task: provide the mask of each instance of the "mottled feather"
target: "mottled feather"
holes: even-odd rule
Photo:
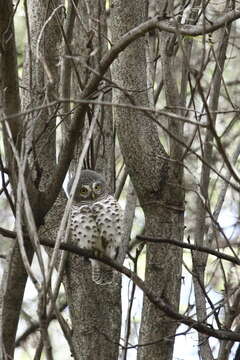
[[[93,171],[88,170],[84,170],[79,180],[71,211],[71,228],[72,238],[80,247],[88,249],[97,249],[112,259],[116,260],[121,245],[123,229],[123,217],[122,210],[115,198],[107,193],[105,182],[101,175]],[[113,272],[112,268],[96,260],[91,260],[92,268],[92,278],[95,283],[103,285],[111,283],[113,279]],[[68,190],[70,191],[72,180]]]

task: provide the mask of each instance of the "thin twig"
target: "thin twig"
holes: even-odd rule
[[[196,321],[190,317],[182,315],[179,313],[173,310],[173,308],[161,298],[155,294],[153,289],[151,289],[133,272],[120,264],[107,257],[103,254],[99,252],[98,254],[94,251],[79,248],[77,245],[69,243],[60,243],[60,249],[74,253],[82,257],[95,259],[100,261],[112,267],[116,270],[120,272],[129,278],[145,293],[149,300],[151,302],[158,308],[163,311],[167,315],[174,320],[179,323],[183,323],[188,326],[204,334],[221,339],[237,341],[240,341],[240,334],[234,332],[230,330],[215,330],[208,324]],[[55,242],[48,239],[41,238],[41,244],[47,246],[54,248]],[[14,232],[4,230],[5,234],[8,233],[9,237],[13,238]],[[231,259],[236,263],[236,258]],[[222,257],[226,257],[224,253]],[[237,263],[240,264],[240,261]],[[167,241],[169,242],[168,238]]]

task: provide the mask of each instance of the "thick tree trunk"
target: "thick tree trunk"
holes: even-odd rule
[[[36,58],[39,35],[47,18],[51,13],[53,9],[47,7],[47,2],[32,1],[29,7],[29,12],[30,36],[24,65],[23,84],[26,90],[23,95],[23,108],[27,108],[36,106],[43,105],[45,99],[51,100],[51,95],[49,89],[50,80],[56,83],[50,83],[54,92],[54,85],[57,85],[57,64],[58,60],[56,56],[58,49],[60,32],[56,28],[56,21],[54,18],[45,29],[44,37],[45,41],[40,43],[39,50],[52,77],[51,79],[44,77],[43,65],[40,60]],[[12,125],[13,139],[18,146],[22,140],[30,151],[30,160],[29,165],[31,170],[28,174],[42,190],[51,180],[51,175],[56,163],[56,156],[55,137],[51,138],[52,133],[55,128],[55,124],[53,120],[47,125],[47,121],[53,113],[53,110],[42,110],[36,117],[33,113],[26,119],[21,119],[22,133],[16,132],[19,125],[13,121],[14,127]],[[27,276],[21,257],[17,241],[13,246],[9,255],[8,264],[4,277],[6,280],[4,286],[1,311],[2,347],[4,354],[13,359],[15,338]],[[34,200],[34,194],[30,190],[28,194],[32,204],[32,209],[35,215],[38,213],[37,204]],[[31,244],[27,242],[26,249],[30,264],[33,256],[33,250]],[[12,51],[11,57],[8,63],[14,73],[15,66],[11,66],[10,61],[16,61],[15,57],[16,52]],[[6,111],[6,115],[20,111],[20,105],[13,107],[11,111]],[[11,85],[11,97],[16,96],[15,103],[19,100]],[[13,189],[17,190],[17,180],[15,175],[13,184]],[[12,15],[6,15],[7,27],[9,19],[12,19]],[[24,136],[26,127],[28,129],[27,134],[28,138],[26,140]],[[5,143],[7,144],[7,135],[5,131]],[[35,219],[37,223],[42,223],[40,222],[36,215]],[[5,145],[6,149],[6,154],[9,154],[7,145]],[[12,34],[10,43],[15,40]],[[15,164],[14,173],[18,172]],[[17,87],[17,80],[14,85]],[[46,93],[42,92],[46,88]],[[23,121],[25,126],[22,125]]]
[[[77,356],[76,360],[88,360],[96,358],[100,359],[113,360],[118,358],[118,344],[120,333],[120,329],[121,309],[120,304],[121,294],[119,280],[112,285],[101,287],[93,283],[91,276],[91,266],[89,262],[76,256],[70,255],[68,259],[67,271],[65,285],[66,285],[68,302],[70,307],[70,312],[72,323],[73,334],[72,334],[75,351]]]
[[[121,277],[116,275],[114,284],[102,287],[93,283],[91,276],[91,267],[90,262],[70,254],[68,258],[65,286],[69,305],[73,331],[72,337],[76,355],[76,360],[90,360],[95,359],[118,360],[118,348],[121,326]],[[99,60],[107,48],[107,41],[105,1],[86,0],[80,0],[78,4],[78,13],[80,17],[76,19],[74,30],[73,52],[77,55],[76,68],[78,72],[78,77],[72,65],[72,96],[78,98],[80,85],[78,79],[81,79],[81,86],[85,86],[91,74],[90,68],[98,69]],[[86,167],[91,167],[100,172],[104,175],[110,192],[114,193],[115,168],[114,145],[114,135],[111,108],[100,108],[99,112],[91,108],[93,116],[98,116],[98,125],[95,130],[88,156],[85,162]],[[78,142],[74,161],[71,168],[73,174],[85,140],[84,136],[88,127],[88,121],[91,122],[90,111],[85,122],[85,128]],[[100,99],[104,101],[112,101],[109,94]],[[95,55],[90,55],[94,50],[98,49]]]
[[[183,235],[183,208],[182,173],[181,165],[175,166],[175,162],[170,162],[167,155],[159,141],[157,129],[148,114],[135,110],[115,108],[113,113],[116,121],[119,141],[126,165],[137,193],[145,215],[145,234],[158,237],[181,240]],[[136,105],[148,105],[148,95],[146,75],[146,59],[145,55],[146,43],[145,38],[141,38],[133,43],[125,50],[119,56],[112,66],[112,78],[119,86],[129,92],[127,98],[122,90],[114,90],[114,102],[125,103],[130,101]],[[178,309],[181,280],[181,250],[169,246],[152,244],[147,246],[146,272],[145,280],[158,296],[162,297],[176,309]],[[149,344],[138,349],[138,360],[169,360],[172,356],[176,324],[157,309],[144,297],[139,344]],[[127,1],[113,0],[111,10],[112,39],[113,43],[122,35],[133,27],[145,20],[147,15],[146,2],[142,0],[131,2]],[[177,153],[171,147],[171,154]]]

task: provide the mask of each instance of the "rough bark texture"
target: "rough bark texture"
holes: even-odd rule
[[[182,171],[172,162],[168,161],[168,157],[159,141],[156,127],[146,114],[139,111],[115,108],[114,115],[117,124],[118,138],[127,168],[145,214],[145,234],[160,237],[181,240],[183,233],[183,195],[181,187],[182,181]],[[152,244],[147,246],[147,252],[145,280],[158,296],[164,298],[176,309],[178,308],[181,278],[181,250],[165,245]],[[174,342],[166,338],[174,335],[177,325],[163,314],[145,297],[144,299],[139,344],[157,342],[151,345],[140,347],[138,353],[138,360],[171,359]],[[146,43],[144,37],[133,43],[119,55],[112,67],[112,76],[114,81],[123,88],[128,90],[132,100],[135,104],[148,105],[145,50]],[[113,0],[111,6],[112,43],[127,31],[146,19],[146,2],[142,0],[131,2],[127,1]],[[129,102],[128,98],[120,90],[114,90],[114,102]],[[175,153],[173,148],[171,154]]]
[[[0,32],[1,36],[0,55],[0,68],[1,74],[0,83],[2,94],[2,99],[1,99],[4,111],[5,116],[16,113],[20,112],[20,101],[18,83],[17,61],[17,57],[15,39],[14,29],[13,22],[9,21],[13,18],[13,8],[12,1],[0,0]],[[9,123],[10,128],[12,133],[13,139],[16,143],[17,138],[19,134],[20,127],[20,123],[19,118],[13,118]],[[8,165],[10,165],[9,159],[7,156]]]
[[[59,76],[59,62],[60,30],[57,20],[57,16],[61,17],[61,10],[53,16],[45,27],[45,23],[51,15],[53,10],[52,6],[49,6],[48,1],[32,1],[28,10],[30,30],[30,37],[28,46],[26,46],[22,86],[27,91],[22,91],[22,104],[23,110],[37,106],[46,106],[58,94]],[[55,135],[56,117],[55,108],[45,109],[32,113],[25,117],[24,121],[26,129],[26,139],[27,149],[29,149],[31,174],[36,185],[42,190],[51,182],[51,176],[54,171],[56,163],[56,139]],[[60,0],[54,2],[56,7],[62,3]]]
[[[70,308],[70,313],[72,322],[73,334],[72,333],[74,347],[77,355],[77,359],[83,360],[88,359],[93,359],[97,356],[98,359],[114,360],[118,358],[118,345],[114,342],[119,339],[120,329],[121,310],[120,305],[121,294],[120,290],[119,281],[117,281],[112,285],[101,287],[93,283],[91,277],[91,264],[86,260],[70,255],[68,259],[69,260],[67,268],[66,281],[66,285],[68,301]]]
[[[9,357],[13,357],[14,345],[19,313],[24,290],[23,284],[25,283],[26,275],[19,252],[18,244],[14,242],[7,258],[8,269],[6,268],[1,286],[0,299],[0,358],[4,358],[6,353]],[[17,61],[15,39],[13,23],[8,19],[13,19],[13,8],[12,1],[0,0],[0,35],[1,39],[0,52],[0,80],[1,102],[3,115],[7,116],[16,113],[20,112],[20,102],[18,86]],[[16,169],[14,168],[15,164],[9,142],[5,125],[3,123],[4,135],[4,140],[6,159],[6,164],[9,170],[9,176],[12,187],[16,189],[17,177]],[[14,118],[9,123],[13,139],[16,145],[18,137],[20,126],[19,118]]]
[[[86,260],[69,254],[65,282],[72,323],[73,332],[72,337],[77,359],[78,360],[89,360],[96,359],[113,360],[118,358],[118,347],[121,325],[121,284],[120,277],[116,275],[114,283],[111,285],[101,287],[92,282],[91,275],[91,264]],[[97,71],[99,60],[107,47],[106,38],[106,24],[105,1],[99,1],[96,5],[96,1],[92,0],[90,1],[79,1],[78,8],[78,13],[80,17],[76,19],[74,32],[75,36],[74,45],[74,50],[76,57],[80,61],[77,65],[78,72],[82,85],[86,82],[92,72],[85,66],[94,67]],[[105,176],[108,186],[110,192],[113,193],[114,189],[115,160],[114,155],[114,139],[111,109],[100,109],[98,116],[98,125],[95,130],[94,136],[85,166],[94,168]],[[79,95],[79,83],[76,78],[76,74],[74,68],[72,68],[72,94],[77,98]],[[78,141],[78,147],[74,161],[75,163],[78,159],[84,139],[85,130]],[[91,123],[91,115],[96,116],[96,108],[88,112],[85,123],[85,129],[88,127],[88,119]],[[96,55],[89,56],[91,52]],[[74,171],[75,166],[71,167]],[[106,100],[105,96],[102,100]]]
[[[0,304],[1,308],[0,321],[0,336],[1,334],[0,342],[1,348],[0,359],[5,359],[5,356],[9,356],[9,358],[13,358],[15,341],[20,311],[24,293],[25,286],[27,279],[27,275],[24,267],[22,261],[18,244],[16,240],[13,244],[6,260],[7,267],[4,270],[3,280],[1,286]],[[34,253],[31,248],[27,248],[27,252],[30,262]]]
[[[23,83],[27,91],[23,94],[23,108],[32,107],[45,104],[51,100],[51,92],[56,84],[57,78],[57,63],[56,52],[59,42],[59,33],[56,29],[56,22],[54,18],[45,29],[44,38],[44,46],[41,42],[39,49],[44,58],[45,64],[48,68],[52,77],[47,79],[44,77],[43,64],[36,60],[36,50],[39,35],[44,23],[50,15],[53,9],[48,6],[48,1],[32,1],[29,10],[29,16],[31,45],[31,52],[27,48],[24,66]],[[31,154],[29,164],[32,170],[27,174],[34,179],[36,185],[44,189],[45,185],[51,181],[50,175],[54,168],[56,162],[55,147],[55,137],[51,137],[55,124],[52,119],[50,126],[47,122],[51,117],[51,111],[44,110],[39,112],[37,115],[33,113],[25,119],[23,129],[27,129],[27,138],[25,143]],[[3,349],[8,357],[13,358],[16,331],[27,277],[21,258],[17,242],[13,246],[9,256],[8,266],[6,269],[4,277],[6,281],[4,285],[4,289],[2,305],[2,320],[1,324],[3,333]],[[16,52],[14,47],[8,60],[8,67],[11,66],[12,72],[17,78],[16,60]],[[11,96],[16,104],[18,98],[14,85],[17,89],[17,80],[11,81]],[[17,129],[19,125],[15,125],[13,120],[12,132],[16,146],[19,142]],[[33,252],[30,242],[26,246],[30,264],[33,256]],[[32,209],[35,215],[35,220],[37,221],[38,206],[37,202],[32,200]],[[6,111],[6,115],[20,111],[20,104]],[[11,19],[13,15],[5,14],[7,23]],[[34,200],[34,195],[29,191],[29,199]],[[16,176],[13,188],[17,189]],[[14,36],[12,36],[11,45],[14,40]],[[17,173],[16,167],[14,168],[15,174]],[[21,132],[22,137],[25,131]],[[5,133],[5,143],[7,138]],[[13,31],[12,27],[9,28]]]

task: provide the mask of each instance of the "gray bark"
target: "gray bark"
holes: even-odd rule
[[[181,187],[182,181],[182,173],[181,166],[177,166],[172,162],[168,161],[168,156],[159,141],[157,130],[156,126],[146,114],[139,111],[115,108],[114,115],[117,126],[118,136],[120,145],[128,171],[138,196],[145,215],[145,234],[148,235],[181,240],[183,233],[183,195]],[[157,296],[162,297],[166,300],[176,309],[178,308],[181,279],[181,250],[165,245],[148,244],[147,252],[145,281],[153,289]],[[112,78],[122,88],[129,91],[128,98],[121,90],[114,90],[114,102],[127,103],[130,96],[133,103],[148,106],[145,48],[146,44],[145,38],[141,38],[133,43],[117,57],[112,67]],[[152,343],[147,346],[140,347],[138,353],[138,360],[170,359],[173,351],[173,338],[167,338],[175,335],[176,324],[158,310],[144,297],[139,344]],[[128,30],[144,21],[147,15],[146,2],[142,0],[133,2],[112,0],[111,11],[112,39],[113,43]],[[172,144],[171,154],[177,153]]]
[[[13,357],[15,339],[19,313],[24,290],[21,286],[25,283],[26,275],[19,252],[18,244],[14,241],[6,261],[6,268],[1,286],[0,299],[0,358],[3,359],[6,355]],[[2,114],[5,116],[20,112],[20,101],[18,85],[17,60],[16,52],[15,37],[13,23],[9,23],[9,19],[13,19],[13,6],[11,1],[2,0],[0,3],[0,34],[1,38],[0,55],[0,96],[2,108]],[[10,181],[13,189],[16,187],[17,179],[15,165],[5,126],[3,123],[5,152],[6,156],[6,164],[8,168]],[[20,122],[19,118],[14,118],[9,123],[13,139],[16,145],[20,129]]]
[[[116,274],[114,284],[102,287],[95,284],[91,278],[91,266],[88,260],[69,254],[67,266],[66,277],[64,281],[69,305],[73,332],[72,337],[77,360],[91,360],[95,358],[107,360],[118,359],[118,348],[121,326],[121,277]],[[74,49],[76,57],[76,67],[78,71],[78,76],[81,80],[81,86],[84,88],[91,74],[90,68],[98,69],[99,60],[107,48],[106,37],[106,24],[105,1],[97,1],[79,1],[78,8],[78,16],[75,21],[74,36]],[[85,163],[87,167],[94,168],[103,174],[106,179],[110,193],[114,193],[115,168],[114,145],[114,135],[111,108],[101,108],[98,117],[98,125],[95,130],[91,148]],[[88,118],[91,122],[91,117],[87,116],[85,122],[85,127],[77,144],[77,148],[71,170],[73,174],[84,142],[84,136],[88,127]],[[72,95],[78,98],[79,94],[79,82],[74,68],[72,66]],[[108,94],[100,100],[112,101]]]
[[[61,19],[61,10],[60,8],[46,26],[45,23],[52,14],[52,7],[49,8],[47,1],[32,1],[28,10],[30,33],[29,45],[26,46],[22,85],[25,90],[22,91],[22,108],[25,110],[30,107],[41,106],[46,106],[58,95],[59,75],[59,51],[61,39],[57,16]],[[31,173],[36,186],[43,190],[51,181],[51,176],[54,171],[56,163],[56,140],[55,136],[56,116],[54,117],[54,108],[50,109],[46,108],[27,116],[24,120],[26,131],[25,143],[27,148],[30,152],[30,163]],[[59,0],[55,3],[57,8],[62,2]]]
[[[23,83],[27,90],[23,95],[23,107],[42,105],[44,98],[51,101],[51,94],[57,81],[57,63],[56,52],[59,42],[59,33],[56,29],[56,19],[52,20],[45,30],[44,37],[44,47],[41,42],[40,51],[47,51],[43,54],[45,63],[48,68],[51,78],[44,78],[43,64],[36,61],[36,53],[37,41],[39,34],[46,19],[43,15],[49,16],[51,13],[51,9],[45,12],[42,10],[47,6],[47,2],[36,2],[32,2],[29,11],[31,45],[31,51],[27,50],[24,67]],[[3,350],[6,356],[13,358],[15,338],[27,276],[20,254],[17,241],[15,242],[9,255],[9,259],[4,278],[7,282],[4,284],[1,313],[2,319],[1,325],[2,329],[2,334]],[[36,181],[35,184],[40,184],[42,190],[51,180],[50,176],[56,162],[55,147],[55,138],[51,138],[52,131],[55,126],[54,121],[46,128],[46,122],[52,115],[51,111],[44,110],[36,116],[32,115],[25,119],[25,125],[21,134],[21,138],[27,127],[28,138],[25,143],[28,149],[31,149],[31,160],[29,164],[31,169],[28,173],[29,177]],[[33,183],[29,191],[29,197],[32,201],[32,208],[37,224],[41,223],[38,218],[38,205],[34,198],[37,191],[31,192],[34,188]],[[15,145],[19,145],[21,139],[18,129],[12,128]],[[33,250],[30,243],[26,243],[26,249],[30,264],[33,256]],[[20,112],[20,105],[5,113],[7,114]],[[16,62],[16,52],[12,52],[10,60]],[[18,99],[16,92],[11,87],[11,96],[16,96],[15,103]],[[17,71],[16,67],[10,65],[8,60],[8,64],[16,75]],[[15,181],[11,184],[16,191],[17,180],[15,176]],[[13,16],[5,14],[7,23]],[[15,166],[14,171],[17,175],[16,164],[12,163]],[[17,89],[17,81],[15,85]],[[5,133],[5,141],[7,137]],[[45,93],[42,91],[46,89]]]

